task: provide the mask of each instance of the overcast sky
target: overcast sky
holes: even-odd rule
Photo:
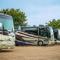
[[[44,24],[51,20],[55,18],[55,19],[59,19],[60,17],[60,0],[0,0],[0,9],[7,8],[18,8],[24,11],[26,14],[28,21],[27,21],[29,25],[35,25]]]

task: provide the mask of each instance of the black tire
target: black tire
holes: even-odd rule
[[[38,46],[43,46],[43,41],[38,41]]]

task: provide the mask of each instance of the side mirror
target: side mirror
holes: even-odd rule
[[[58,29],[58,38],[60,41],[60,29]]]
[[[3,26],[1,22],[0,25],[0,31],[3,30]]]
[[[1,22],[0,24],[0,34],[4,33],[3,32],[3,26]]]

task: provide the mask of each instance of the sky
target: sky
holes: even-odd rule
[[[20,10],[24,11],[27,17],[28,26],[29,25],[33,26],[31,25],[37,25],[37,26],[41,24],[44,25],[48,22],[53,19],[60,19],[60,0],[0,0],[0,9],[9,8],[22,9]]]

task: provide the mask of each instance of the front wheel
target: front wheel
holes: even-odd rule
[[[42,46],[43,45],[43,41],[38,41],[38,46]]]

